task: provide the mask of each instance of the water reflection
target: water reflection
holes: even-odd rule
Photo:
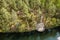
[[[57,40],[57,36],[58,38],[60,36],[60,32],[56,31],[52,31],[50,32],[38,33],[39,32],[27,33],[22,34],[24,33],[14,34],[15,33],[9,34],[0,34],[0,39],[3,40]]]

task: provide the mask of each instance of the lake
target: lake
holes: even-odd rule
[[[0,40],[58,40],[56,39],[60,36],[60,32],[57,30],[53,30],[51,31],[39,32],[35,31],[22,33],[0,33]]]

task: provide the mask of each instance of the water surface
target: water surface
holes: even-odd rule
[[[0,34],[0,39],[3,40],[58,40],[56,39],[60,36],[60,32],[55,30],[54,30],[50,32],[44,32],[40,33],[35,31],[31,32],[23,33],[10,33],[4,34]]]

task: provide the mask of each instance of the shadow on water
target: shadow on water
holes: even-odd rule
[[[18,33],[0,33],[0,40],[57,40],[57,36],[58,38],[60,35],[60,31],[59,33],[60,28],[59,30],[55,29],[51,31],[40,32],[34,31],[30,32]]]

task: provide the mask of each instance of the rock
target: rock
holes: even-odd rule
[[[37,23],[36,30],[42,32],[45,30],[44,25],[44,23],[39,23],[38,25]]]

